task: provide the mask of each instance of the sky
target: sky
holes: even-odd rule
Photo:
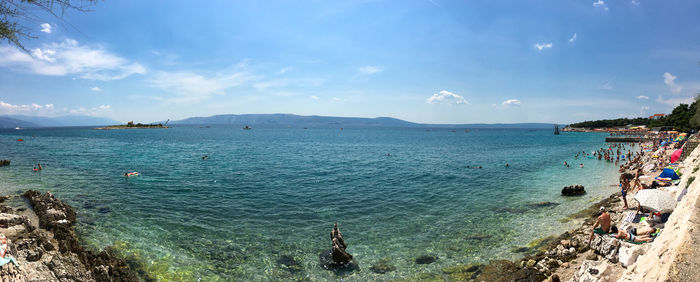
[[[59,18],[44,14],[21,23],[36,37],[22,41],[28,52],[0,42],[0,115],[13,114],[44,116],[83,115],[106,117],[121,121],[149,122],[221,114],[283,113],[356,117],[393,117],[420,123],[466,123],[571,122],[609,118],[648,116],[657,113],[668,113],[680,103],[690,103],[700,90],[700,1],[603,0],[479,1],[412,0],[390,1],[100,1],[86,12],[69,10]]]

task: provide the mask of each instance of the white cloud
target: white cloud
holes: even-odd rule
[[[150,86],[164,90],[175,95],[166,101],[173,102],[197,102],[208,98],[214,95],[224,95],[226,90],[235,87],[254,81],[259,80],[260,77],[252,74],[247,68],[246,62],[235,65],[233,69],[215,74],[207,75],[189,71],[168,72],[164,71],[157,72],[149,81]]]
[[[577,37],[577,33],[574,33],[572,37],[568,40],[570,43],[574,43],[576,41]]]
[[[676,98],[666,98],[666,99],[661,96],[658,96],[656,100],[656,102],[657,102],[671,106],[675,107],[682,103],[683,104],[690,104],[694,101],[694,97]]]
[[[80,45],[76,40],[68,39],[59,43],[46,44],[41,48],[35,48],[28,54],[14,47],[8,46],[0,46],[0,67],[7,67],[12,69],[41,75],[58,76],[74,75],[82,79],[99,80],[115,80],[122,79],[134,74],[146,74],[146,68],[136,62],[131,62],[106,50],[100,46],[94,46]]]
[[[286,67],[281,69],[275,74],[281,75],[285,74],[294,68],[291,67]]]
[[[505,101],[504,102],[503,100],[502,105],[511,106],[516,105],[520,105],[521,103],[521,101],[517,99],[510,99]]]
[[[630,2],[634,5],[639,5],[640,4],[639,0],[633,0]]]
[[[52,33],[52,26],[48,23],[44,23],[40,25],[41,27],[41,32],[48,33]]]
[[[642,100],[640,99],[648,100],[649,98],[648,96],[640,95],[641,96],[637,96],[634,98],[638,99]]]
[[[666,71],[663,75],[664,79],[664,83],[670,87],[671,92],[675,93],[679,93],[681,91],[682,87],[678,85],[675,84],[675,80],[677,77],[667,72]]]
[[[442,90],[438,93],[434,94],[426,100],[426,103],[431,104],[439,103],[450,104],[468,104],[468,101],[463,97],[459,95],[453,93],[446,90]]]
[[[646,111],[650,109],[650,107],[646,106],[642,106],[641,108],[641,112],[642,112]]]
[[[605,82],[602,86],[601,84],[600,88],[606,90],[610,90],[614,87],[611,84],[612,81],[609,81]]]
[[[92,91],[98,92],[102,91],[102,89],[96,86],[89,89]]]
[[[551,43],[543,43],[541,44],[537,43],[533,46],[540,51],[544,50],[542,49],[552,48],[553,44]]]
[[[337,97],[333,97],[332,100],[335,101],[341,101],[341,99]]]
[[[380,67],[374,66],[367,65],[369,66],[364,66],[358,69],[358,71],[360,74],[369,75],[375,74],[380,72],[384,70]]]
[[[97,115],[102,112],[111,110],[109,105],[103,105],[89,110],[82,107],[70,110],[66,108],[59,109],[55,109],[54,104],[39,104],[35,103],[25,104],[13,104],[2,101],[0,101],[0,115],[17,114],[35,116],[55,116],[64,115],[69,113],[73,113],[89,115]]]
[[[314,95],[310,96],[309,97],[309,98],[315,100],[319,100],[319,97]]]
[[[111,105],[100,105],[98,108],[101,110],[110,111],[111,111]]]
[[[603,0],[597,0],[597,1],[592,3],[593,7],[599,8],[603,8],[606,12],[607,11],[609,10],[607,6]]]

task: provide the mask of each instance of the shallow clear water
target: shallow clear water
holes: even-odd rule
[[[220,280],[240,279],[251,280],[305,278],[324,280],[341,278],[337,274],[319,268],[319,252],[330,247],[329,231],[336,220],[361,270],[341,276],[346,280],[410,278],[425,272],[439,273],[442,268],[461,263],[483,262],[498,258],[514,259],[523,255],[511,251],[543,236],[558,234],[578,223],[560,220],[616,190],[614,164],[591,159],[573,160],[577,151],[592,151],[604,146],[604,135],[589,133],[564,133],[556,137],[551,130],[517,130],[483,129],[470,131],[441,129],[309,129],[257,127],[252,130],[223,126],[180,126],[171,129],[95,130],[88,128],[67,128],[0,131],[0,159],[12,159],[11,167],[0,168],[0,192],[9,193],[29,189],[49,190],[78,209],[79,218],[78,231],[86,244],[99,248],[114,244],[122,251],[138,257],[149,274],[168,280]],[[589,192],[584,197],[566,198],[560,196],[561,187],[579,183]],[[290,255],[302,264],[303,269],[296,273],[289,272],[276,261],[283,255]],[[369,267],[386,257],[397,270],[386,274],[374,274]],[[424,254],[438,255],[437,263],[417,266],[413,259]],[[535,207],[527,204],[549,201],[560,204],[552,207]],[[140,176],[126,179],[123,174],[128,171],[140,171]],[[45,169],[38,173],[31,172],[34,163],[41,163]],[[468,169],[468,165],[481,165],[483,169]],[[561,165],[565,160],[572,164],[569,169]]]

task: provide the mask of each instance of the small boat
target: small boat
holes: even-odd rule
[[[243,129],[245,130],[249,130],[252,129],[250,126],[246,125]]]
[[[20,127],[16,127],[15,130],[20,130],[21,128]]]

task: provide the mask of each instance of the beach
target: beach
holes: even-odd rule
[[[249,245],[238,251],[236,246],[216,252],[209,251],[210,261],[220,263],[221,269],[231,268],[232,272],[225,277],[277,277],[281,279],[300,279],[323,280],[342,278],[347,280],[384,279],[410,280],[441,279],[460,281],[467,279],[496,280],[507,277],[503,273],[514,273],[522,278],[543,280],[555,273],[566,278],[566,270],[575,270],[574,257],[585,257],[590,251],[577,238],[588,234],[595,213],[600,205],[610,206],[612,210],[617,210],[619,189],[611,187],[618,175],[615,164],[583,157],[578,160],[586,166],[583,170],[573,163],[571,168],[562,167],[559,161],[547,166],[544,173],[537,171],[516,171],[523,164],[510,157],[510,167],[487,167],[483,169],[461,169],[467,174],[478,174],[484,171],[517,174],[509,185],[523,182],[538,185],[534,187],[517,186],[528,194],[528,198],[507,196],[503,202],[495,201],[493,207],[481,205],[485,216],[494,220],[493,224],[480,226],[478,219],[469,217],[470,209],[461,210],[458,206],[451,207],[450,202],[419,202],[409,205],[417,208],[439,204],[448,209],[434,214],[428,209],[411,215],[415,223],[408,226],[413,235],[396,232],[397,238],[386,238],[380,226],[391,228],[398,226],[379,222],[352,221],[346,217],[338,221],[350,251],[360,266],[360,270],[342,274],[335,274],[319,267],[318,252],[331,246],[326,236],[339,212],[358,204],[345,204],[343,209],[327,208],[314,211],[312,217],[305,216],[295,220],[298,230],[310,230],[303,234],[315,234],[302,239],[290,234],[278,238],[288,238],[286,244],[278,244],[275,236],[250,238],[266,238],[278,250],[270,250],[262,246]],[[140,227],[141,217],[122,204],[107,204],[93,199],[80,189],[73,194],[46,178],[51,172],[44,171],[42,185],[53,185],[79,209],[75,227],[81,244],[96,252],[109,246],[142,276],[151,274],[166,280],[189,280],[202,274],[199,266],[190,270],[181,268],[188,257],[160,253],[171,249],[154,249],[152,246],[165,247],[147,240],[149,235],[158,232],[153,227],[144,235],[122,236],[122,240],[114,240],[110,228]],[[569,139],[553,139],[550,132],[532,132],[523,130],[513,136],[555,141],[549,148],[561,147],[561,156],[570,159],[576,154],[575,147],[583,146],[589,151],[603,146],[604,135],[593,133],[580,133],[589,135],[561,135]],[[138,179],[122,179],[117,182],[125,184],[126,192],[141,197],[148,196],[133,193],[135,188],[147,184],[158,184],[148,189],[156,189],[166,182],[153,182],[151,170],[137,169],[145,175]],[[455,136],[453,132],[429,133],[415,131],[409,134],[411,138],[427,134],[439,134],[442,139],[449,137],[460,142],[465,138],[489,139],[492,133],[472,132],[468,135]],[[587,196],[569,198],[560,196],[561,187],[579,183],[586,184]],[[205,248],[211,245],[230,246],[242,241],[225,242],[202,234],[203,238],[194,238],[194,243]],[[266,272],[249,268],[254,260],[253,254],[264,257]],[[548,255],[543,252],[556,250],[563,239],[569,241],[566,255]],[[404,160],[401,151],[394,151],[391,157],[384,156],[380,164]],[[463,190],[456,188],[434,191],[433,195],[448,193],[459,200]],[[585,145],[558,145],[560,141],[589,140]],[[221,276],[220,269],[207,275],[199,276],[206,280]],[[465,181],[438,175],[432,177],[444,178],[447,184]],[[12,189],[18,196],[26,190],[17,191],[19,187],[33,188],[37,186],[25,184]],[[598,179],[579,173],[583,171],[596,172]],[[151,249],[138,248],[140,242],[148,242]],[[121,216],[131,220],[130,225],[121,225]],[[571,175],[557,178],[543,177],[556,174]],[[215,218],[209,216],[208,225],[216,224]],[[253,226],[257,223],[246,220],[243,226]],[[494,230],[501,232],[506,231],[507,236],[490,233]],[[265,224],[265,230],[274,231],[275,227]],[[283,204],[300,205],[295,202],[282,200]],[[570,260],[570,268],[558,266]],[[571,206],[584,210],[574,214]],[[406,245],[405,240],[413,240],[415,246]],[[330,131],[325,130],[313,134],[327,135]],[[459,235],[453,238],[444,235],[451,232]],[[189,221],[203,227],[201,220]],[[361,230],[371,230],[367,235],[361,236]],[[282,230],[289,230],[286,224],[280,223]],[[103,191],[105,198],[110,196],[110,191]],[[373,138],[385,135],[372,133]],[[311,247],[301,243],[308,240]],[[358,230],[356,226],[369,226]],[[66,177],[57,173],[56,178]],[[142,250],[151,250],[150,255]],[[288,239],[295,238],[296,244]],[[72,181],[80,186],[80,181]],[[506,151],[504,157],[512,152]],[[492,134],[504,134],[499,131]]]

